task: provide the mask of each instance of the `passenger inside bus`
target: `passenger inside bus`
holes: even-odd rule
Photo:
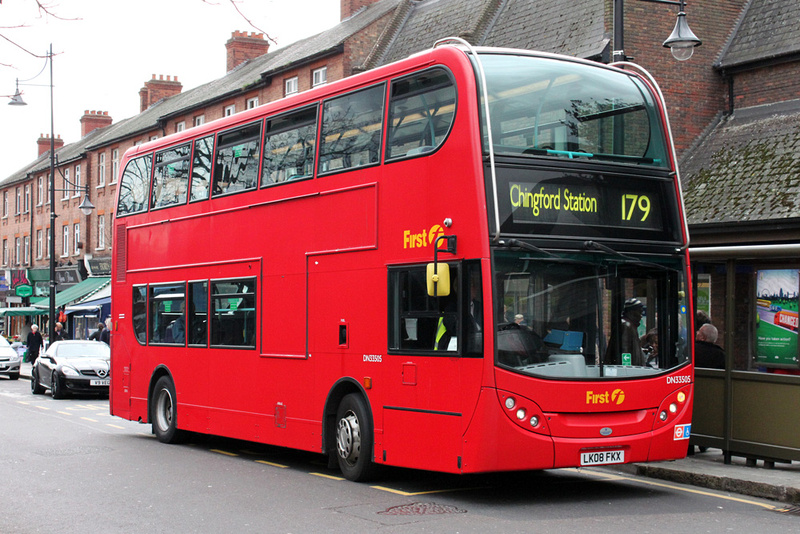
[[[638,327],[643,317],[644,307],[641,301],[636,298],[630,298],[624,303],[618,340],[614,335],[609,341],[604,360],[607,365],[623,365],[642,366],[646,363],[638,335]],[[630,362],[625,361],[629,356]]]
[[[458,277],[457,272],[454,268],[451,272],[451,285],[450,294],[445,297],[437,297],[440,316],[438,320],[434,343],[434,350],[439,351],[457,351],[458,317],[457,313],[458,307]]]
[[[647,365],[651,367],[658,368],[658,360],[659,352],[658,335],[657,328],[652,328],[640,339],[640,343],[645,359]]]

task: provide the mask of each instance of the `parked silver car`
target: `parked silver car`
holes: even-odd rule
[[[0,336],[0,374],[8,376],[11,380],[15,380],[19,378],[22,358],[18,353],[16,349],[12,348],[6,339]]]
[[[79,340],[67,340],[54,342],[44,354],[38,357],[31,370],[31,390],[33,394],[41,394],[49,388],[54,399],[59,399],[71,393],[87,393],[108,396],[110,381],[110,347],[103,342]]]

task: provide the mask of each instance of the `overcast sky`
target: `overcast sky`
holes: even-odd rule
[[[52,42],[54,55],[53,68],[55,133],[68,144],[80,140],[80,118],[86,110],[107,111],[115,122],[139,113],[139,90],[153,74],[177,76],[185,91],[226,75],[225,43],[234,31],[256,31],[231,5],[231,0],[42,0],[63,20],[39,16],[35,0],[4,0],[0,6],[0,34],[33,53],[44,56]],[[17,77],[27,106],[8,106],[9,98],[0,100],[0,181],[32,162],[38,155],[36,142],[40,135],[50,133],[49,70],[44,68],[47,60],[33,57],[5,39],[0,39],[0,95],[13,95]],[[237,0],[237,6],[255,25],[277,41],[272,50],[332,27],[339,22],[341,0]]]

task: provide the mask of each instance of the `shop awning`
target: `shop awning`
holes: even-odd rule
[[[100,305],[110,303],[111,291],[110,283],[102,287],[95,292],[74,303],[74,305],[95,304]]]
[[[28,316],[44,315],[48,313],[48,310],[34,307],[14,307],[10,308],[0,308],[0,317]]]
[[[57,293],[55,302],[56,308],[67,305],[85,298],[95,293],[110,283],[110,277],[90,277],[85,280],[66,289]],[[34,307],[42,309],[49,310],[49,299],[45,299],[36,303]]]
[[[111,301],[111,292],[110,285],[107,285],[87,297],[70,305],[65,308],[66,313],[76,313],[96,311],[105,305],[109,305]]]

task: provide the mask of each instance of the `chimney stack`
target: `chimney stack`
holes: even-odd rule
[[[37,141],[38,149],[38,157],[50,150],[51,139],[49,134],[41,134]],[[65,145],[59,134],[54,141],[54,147],[56,151]]]
[[[113,120],[109,115],[107,111],[99,111],[91,110],[93,111],[86,110],[80,120],[81,124],[81,137],[85,137],[89,133],[98,128],[101,128],[112,124]]]
[[[226,42],[226,64],[227,72],[231,71],[238,66],[246,61],[256,58],[268,53],[269,49],[269,42],[264,39],[264,33],[234,31],[230,40]]]
[[[182,85],[179,81],[176,75],[173,80],[168,74],[165,81],[164,75],[159,75],[158,80],[153,73],[151,80],[147,81],[144,86],[139,90],[140,102],[140,112],[147,110],[151,105],[164,99],[181,93],[182,89]]]
[[[340,20],[342,21],[349,18],[359,10],[376,2],[378,0],[340,0]]]

